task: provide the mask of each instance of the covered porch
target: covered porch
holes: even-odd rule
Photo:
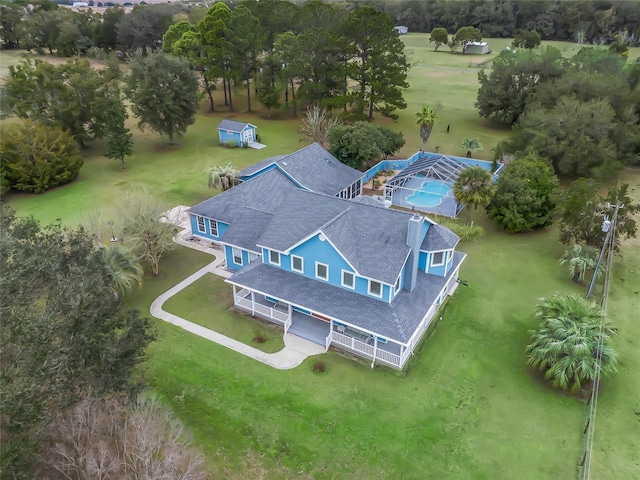
[[[401,369],[411,352],[403,345],[375,335],[353,325],[338,321],[305,309],[245,288],[240,289],[232,284],[234,295],[234,307],[282,326],[285,334],[290,333],[323,346],[328,350],[331,345],[372,361],[372,366],[377,362]]]

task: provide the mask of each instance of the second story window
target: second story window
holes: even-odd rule
[[[295,272],[302,273],[304,273],[303,266],[303,258],[298,256],[292,255],[291,258],[291,270]]]
[[[440,266],[444,265],[444,252],[436,252],[432,254],[431,265],[432,266]]]
[[[324,280],[328,280],[329,276],[329,267],[328,265],[317,262],[316,263],[316,278]]]
[[[272,264],[280,266],[280,253],[276,251],[270,250],[269,253],[269,262]]]
[[[355,277],[353,273],[343,270],[342,273],[342,286],[347,288],[354,289],[355,285]]]
[[[382,284],[379,282],[375,282],[377,281],[370,280],[369,282],[369,286],[368,293],[373,296],[380,297],[382,297]]]

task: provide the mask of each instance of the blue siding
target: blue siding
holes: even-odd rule
[[[209,219],[207,217],[203,217],[205,222],[205,232],[200,232],[198,229],[197,215],[190,214],[190,220],[191,230],[192,234],[212,240],[219,240],[224,234],[229,225],[221,222],[217,222],[218,228],[218,235],[216,236],[212,235],[211,232]]]
[[[241,252],[242,264],[240,265],[234,262],[233,251],[233,246],[225,245],[225,254],[226,266],[231,269],[238,270],[249,264],[249,251],[235,247]]]
[[[367,296],[388,302],[391,302],[391,297],[392,287],[382,284],[382,298],[367,294],[369,283],[368,279],[356,276],[355,281],[355,290],[341,286],[342,276],[342,269],[355,274],[355,272],[349,265],[327,240],[321,241],[318,234],[292,250],[290,255],[280,254],[280,268],[299,275],[303,275],[316,281],[328,283],[335,286]],[[324,281],[315,277],[316,262],[322,263],[329,266],[329,281]],[[303,258],[303,273],[295,272],[291,270],[291,255],[299,256]],[[268,249],[263,249],[263,263],[270,264]]]
[[[425,272],[427,272],[427,267],[426,269],[428,255],[426,252],[420,251],[418,266],[419,270],[421,270]]]
[[[233,132],[229,133],[225,130],[218,130],[219,134],[219,141],[222,143],[226,143],[231,140],[235,141],[238,147],[242,147],[242,143],[241,138],[242,138],[241,133],[237,132]]]

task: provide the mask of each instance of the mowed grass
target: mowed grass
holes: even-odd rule
[[[573,285],[557,260],[562,250],[552,231],[514,237],[493,231],[488,223],[489,234],[482,241],[460,248],[470,254],[460,275],[470,286],[461,286],[443,313],[443,319],[414,362],[407,377],[386,368],[370,369],[366,362],[354,362],[333,352],[310,359],[294,370],[278,371],[168,325],[159,325],[160,339],[151,347],[152,359],[145,367],[150,386],[165,398],[190,428],[209,461],[214,477],[243,478],[248,453],[259,459],[269,478],[289,478],[305,474],[313,478],[525,478],[567,478],[572,476],[580,451],[584,404],[578,399],[551,391],[524,366],[523,349],[536,322],[531,312],[538,297],[555,293],[580,293],[584,288]],[[208,314],[219,316],[214,322],[234,322],[244,318],[208,302],[190,309],[195,317]],[[213,281],[207,294],[217,298],[229,295],[229,285]],[[320,375],[311,371],[314,361],[324,360],[328,370]],[[191,297],[185,297],[180,301],[184,306]],[[128,301],[139,304],[134,296]]]
[[[459,246],[469,255],[460,275],[470,286],[460,287],[443,312],[443,320],[417,356],[407,377],[385,368],[374,369],[331,352],[310,359],[294,370],[280,372],[158,320],[159,340],[149,348],[150,358],[138,371],[148,384],[170,404],[192,432],[196,443],[205,454],[214,478],[404,478],[553,479],[574,477],[581,452],[585,407],[581,400],[551,390],[524,365],[523,351],[535,322],[532,312],[538,297],[559,293],[584,293],[584,288],[573,285],[557,259],[563,251],[554,229],[514,237],[497,231],[480,210],[473,217],[488,233],[480,242]],[[71,226],[84,211],[102,209],[117,222],[117,200],[129,187],[146,186],[156,191],[168,206],[192,205],[216,193],[206,186],[206,170],[210,165],[232,163],[238,169],[273,155],[289,153],[303,146],[298,131],[299,121],[281,113],[270,119],[257,103],[255,113],[247,114],[241,88],[234,100],[236,112],[206,113],[206,105],[177,147],[151,132],[135,131],[136,151],[123,172],[117,163],[103,157],[104,145],[98,141],[84,152],[86,162],[76,183],[39,195],[10,195],[5,199],[21,214],[31,214],[48,223],[60,218]],[[609,307],[611,319],[619,329],[620,371],[604,380],[598,411],[593,472],[600,479],[634,478],[638,468],[639,354],[638,296],[640,249],[636,239],[622,248],[623,259],[616,261]],[[439,120],[426,148],[432,151],[437,144],[443,153],[464,154],[457,147],[463,137],[477,136],[486,148],[475,156],[490,159],[490,148],[509,131],[481,120],[473,106],[477,93],[477,69],[468,67],[469,57],[432,51],[427,35],[412,34],[402,37],[412,51],[411,87],[404,96],[409,106],[396,122],[380,122],[404,133],[407,144],[398,157],[409,156],[422,146],[414,116],[422,104],[442,103]],[[147,312],[153,299],[212,260],[207,254],[180,247],[162,260],[160,277],[146,278],[144,286],[126,298],[125,306]],[[202,303],[191,309],[195,321],[208,322],[207,316],[215,311],[215,322],[234,324],[244,320],[217,302],[230,294],[230,286],[207,279],[167,305],[182,311],[202,298]],[[255,123],[267,149],[257,151],[218,147],[216,125],[225,117]],[[311,372],[316,359],[328,364],[325,374]],[[623,179],[633,179],[638,193],[638,172],[624,172]],[[572,44],[563,44],[568,56]]]
[[[207,274],[168,300],[164,305],[164,310],[188,319],[193,322],[268,353],[277,352],[284,347],[282,329],[274,324],[260,321],[249,316],[229,313],[230,309],[233,305],[233,293],[229,284],[224,283],[224,279],[212,274]],[[263,341],[259,342],[254,339],[260,337]]]

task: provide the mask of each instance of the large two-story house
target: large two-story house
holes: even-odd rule
[[[423,216],[386,208],[360,195],[362,174],[342,164],[319,145],[310,147],[314,160],[299,160],[297,165],[312,165],[293,173],[285,170],[296,156],[304,157],[304,149],[288,157],[270,159],[243,173],[244,182],[190,209],[193,234],[224,245],[227,268],[237,271],[226,281],[232,285],[235,307],[282,325],[284,330],[324,345],[346,350],[377,362],[399,368],[403,367],[446,297],[456,291],[459,267],[466,256],[455,249],[459,240],[454,233]],[[330,188],[323,191],[318,173],[326,167],[344,172],[330,182]]]

